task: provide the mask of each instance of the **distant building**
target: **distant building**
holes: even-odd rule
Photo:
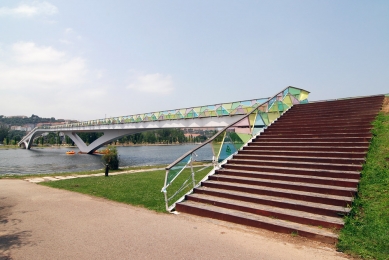
[[[23,131],[27,131],[26,128],[27,127],[19,126],[11,126],[10,129],[12,130]]]
[[[35,128],[35,125],[33,124],[24,124],[26,125],[22,126],[26,128],[26,131],[30,131]]]
[[[50,123],[38,123],[36,126],[38,127],[49,126],[52,124]]]
[[[21,115],[18,115],[14,116],[4,116],[4,118],[29,118],[26,116]]]

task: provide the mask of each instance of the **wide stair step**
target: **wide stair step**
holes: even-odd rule
[[[333,231],[341,228],[344,224],[342,217],[350,213],[350,206],[356,193],[362,168],[372,135],[372,122],[381,108],[384,96],[377,96],[346,99],[297,105],[291,108],[239,151],[212,175],[181,202],[176,205],[176,211],[189,213],[290,234],[296,234],[327,243],[337,243],[337,234]]]
[[[266,217],[254,214],[231,209],[223,208],[207,204],[190,201],[178,204],[176,207],[177,211],[184,212],[201,216],[213,218],[254,227],[258,228],[262,228],[278,232],[304,236],[322,242],[334,244],[337,240],[337,235],[332,232],[325,229],[310,226],[289,221]]]
[[[244,192],[235,191],[224,189],[219,189],[207,187],[199,187],[194,190],[194,194],[203,194],[210,195],[216,197],[226,198],[248,202],[277,207],[290,209],[307,212],[325,215],[326,216],[334,217],[347,215],[350,211],[350,208],[346,207],[310,202],[299,200],[291,199],[275,196],[255,194]]]
[[[232,176],[214,175],[210,176],[209,180],[216,181],[223,183],[227,182],[235,184],[239,183],[242,184],[246,184],[263,187],[268,187],[300,191],[309,192],[313,192],[325,194],[329,195],[348,196],[354,196],[357,190],[356,187],[342,187],[334,185],[314,184],[316,183],[304,182],[291,181],[277,180],[267,179],[253,178],[237,176]]]
[[[347,164],[356,164],[360,165],[364,163],[363,153],[359,158],[336,157],[329,153],[327,156],[319,156],[316,153],[315,156],[299,156],[295,154],[283,155],[262,154],[240,153],[232,157],[235,159],[259,160],[276,161],[288,161],[297,162],[295,161],[304,162],[326,163]],[[347,156],[347,154],[344,155]],[[332,157],[329,156],[332,155]]]
[[[351,204],[353,200],[353,196],[343,196],[303,191],[291,189],[271,187],[238,183],[219,182],[210,180],[203,183],[203,187],[210,187],[220,189],[226,189],[243,192],[248,192],[254,194],[264,195],[275,196],[292,199],[325,204],[337,206],[346,207]]]
[[[236,170],[222,169],[216,171],[216,175],[211,178],[216,178],[220,176],[235,176],[253,178],[266,179],[286,181],[293,182],[301,182],[317,184],[334,186],[347,187],[356,187],[359,182],[359,179],[343,178],[338,178],[322,177],[307,175],[289,174],[265,172],[246,171]]]
[[[238,155],[245,156],[243,155],[262,156],[282,156],[291,157],[295,156],[308,157],[323,158],[335,156],[340,159],[347,158],[355,159],[360,160],[364,160],[366,154],[363,152],[357,152],[351,153],[347,152],[325,151],[299,151],[289,150],[291,151],[283,150],[275,150],[267,149],[269,150],[252,149],[250,150],[245,148],[240,151]]]
[[[334,228],[339,229],[344,225],[344,221],[337,217],[333,217],[325,216],[318,214],[309,213],[291,209],[277,207],[250,202],[244,202],[226,198],[217,197],[209,195],[193,193],[187,197],[187,200],[194,201],[206,204],[210,204],[219,207],[238,210],[245,212],[273,218],[296,222],[298,223],[324,227],[329,228]]]
[[[360,171],[344,171],[324,169],[300,168],[292,167],[270,166],[261,166],[245,165],[227,164],[222,168],[233,170],[240,170],[258,172],[271,172],[275,173],[294,174],[312,176],[324,177],[337,178],[343,178],[360,179]]]
[[[315,162],[296,161],[284,160],[271,160],[247,159],[235,158],[228,161],[231,165],[237,165],[260,166],[278,166],[285,167],[302,168],[319,169],[323,169],[351,171],[357,171],[361,170],[362,166],[361,164],[347,164],[343,163],[341,164],[337,163]]]

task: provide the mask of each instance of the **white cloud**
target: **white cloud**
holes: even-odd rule
[[[150,74],[140,74],[138,73],[134,75],[133,74],[131,82],[128,86],[127,88],[132,89],[137,91],[151,93],[166,94],[170,92],[174,89],[172,77],[169,75],[164,75],[160,73]]]
[[[84,58],[75,56],[51,46],[41,46],[31,42],[19,42],[9,46],[0,45],[4,50],[3,55],[0,60],[0,91],[1,95],[0,110],[2,114],[7,115],[24,114],[28,116],[33,113],[43,117],[70,118],[78,119],[82,118],[87,119],[95,118],[96,110],[101,109],[100,104],[109,100],[113,100],[112,86],[107,86],[98,79],[100,70],[90,70]]]
[[[12,49],[14,53],[14,57],[18,62],[25,63],[37,63],[56,62],[61,61],[64,57],[66,53],[58,51],[51,47],[38,47],[32,42],[19,42],[12,45]]]
[[[20,3],[17,7],[13,8],[5,7],[0,8],[0,16],[16,16],[27,17],[31,17],[39,15],[53,15],[57,13],[58,13],[58,8],[52,4],[51,4],[47,2],[41,2],[35,1],[30,4]]]
[[[75,41],[79,41],[83,40],[82,36],[78,35],[78,33],[72,28],[67,28],[63,31],[63,35],[61,39],[59,39],[59,42],[66,45],[73,45]]]
[[[69,88],[75,87],[81,84],[85,81],[85,76],[87,72],[86,63],[84,59],[80,57],[72,57],[63,52],[59,51],[52,47],[48,46],[37,46],[32,42],[19,42],[12,45],[8,54],[3,61],[0,61],[0,89],[13,89],[18,88],[22,89],[27,87],[36,89],[47,88],[56,88],[65,86]]]

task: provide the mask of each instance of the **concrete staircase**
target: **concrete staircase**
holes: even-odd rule
[[[223,220],[279,232],[294,234],[329,243],[337,243],[337,232],[344,224],[342,217],[348,213],[358,186],[360,175],[371,136],[371,123],[381,109],[384,96],[367,97],[312,103],[294,106],[256,138],[206,181],[182,202],[176,205],[176,211]]]

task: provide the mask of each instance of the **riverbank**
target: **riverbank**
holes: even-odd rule
[[[14,149],[21,148],[17,145],[5,145],[1,144],[0,147],[0,149]]]
[[[112,144],[112,146],[121,147],[132,147],[151,146],[168,146],[187,145],[200,145],[203,143],[193,143],[188,142],[186,143],[147,143],[135,144],[131,143],[127,144]],[[46,144],[48,145],[34,145],[30,148],[32,149],[36,148],[38,149],[51,148],[64,148],[62,147],[71,148],[77,148],[77,146],[68,145],[64,144],[58,145],[50,145]],[[0,144],[0,149],[15,149],[22,148],[17,145],[6,145]],[[105,146],[104,146],[102,147],[107,147]]]

